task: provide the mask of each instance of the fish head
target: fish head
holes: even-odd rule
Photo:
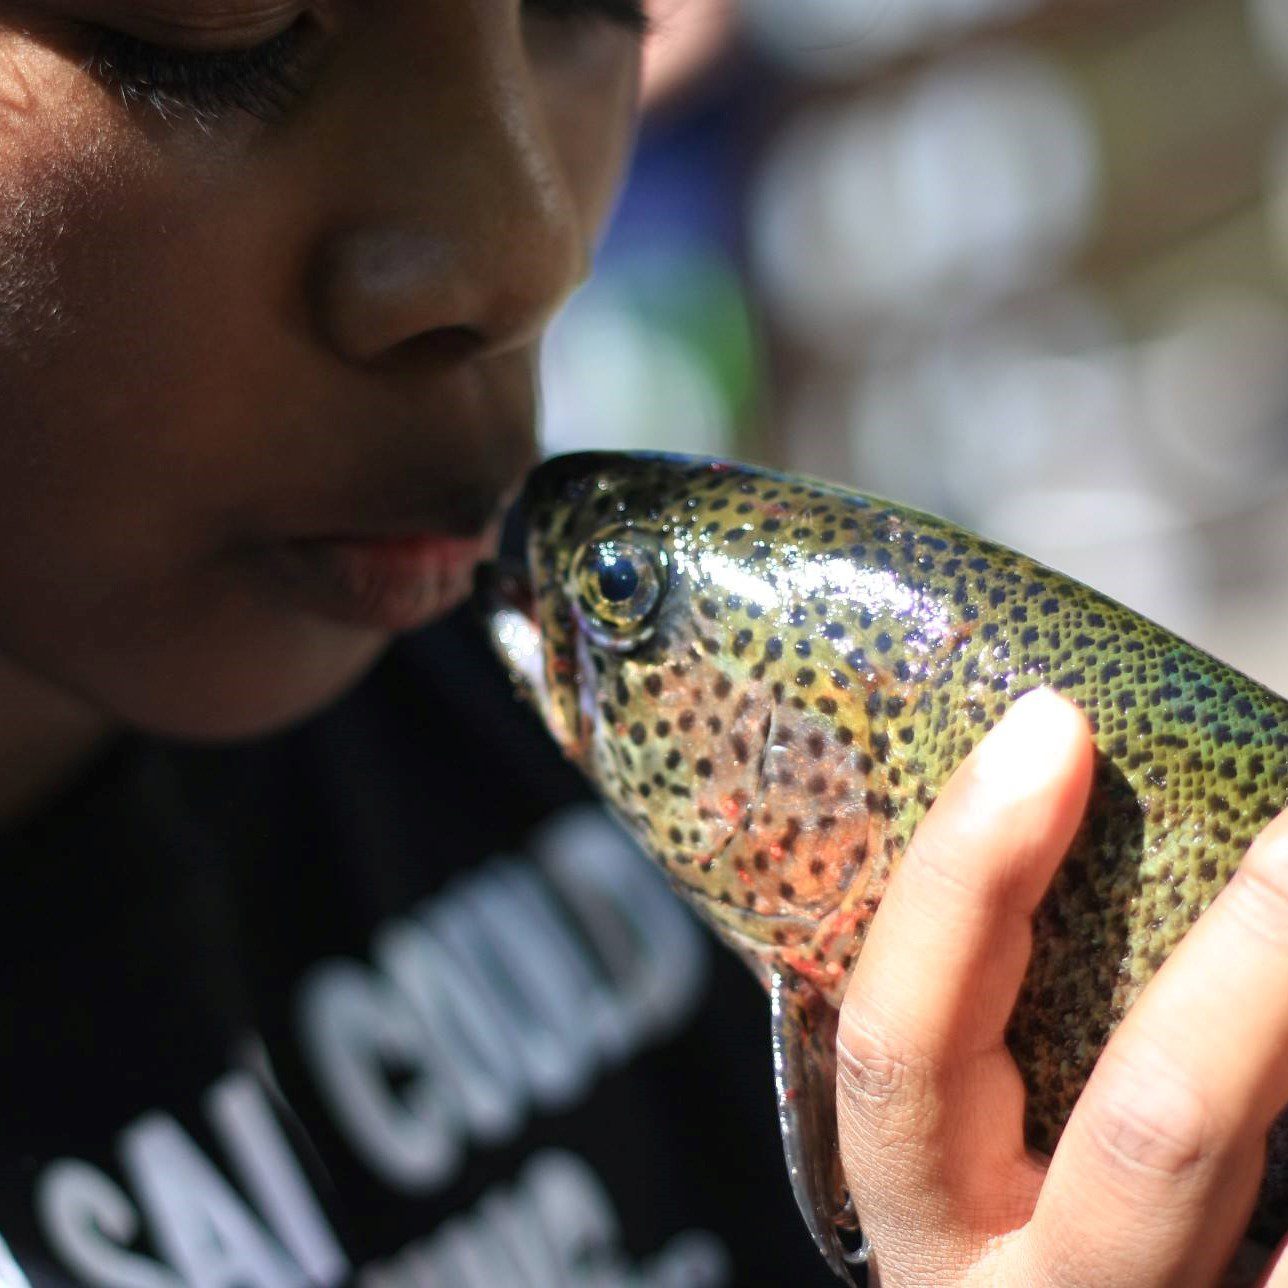
[[[555,738],[677,886],[730,940],[762,961],[810,943],[849,898],[867,857],[872,829],[863,676],[833,663],[837,631],[828,622],[829,587],[812,516],[821,494],[798,482],[748,467],[683,457],[590,453],[553,459],[534,472],[525,494],[529,599],[492,611],[492,636]]]

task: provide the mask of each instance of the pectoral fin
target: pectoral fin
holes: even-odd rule
[[[876,1281],[867,1268],[869,1245],[861,1233],[841,1167],[836,1115],[836,1067],[835,1050],[838,1015],[813,986],[798,978],[774,974],[771,985],[773,1059],[781,1130],[791,1186],[807,1226],[826,1262],[844,1282],[872,1286]]]

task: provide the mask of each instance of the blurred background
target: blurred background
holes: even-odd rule
[[[1288,109],[1288,0],[659,0],[646,80],[649,112],[634,169],[594,278],[557,323],[546,352],[547,450],[647,447],[732,455],[818,475],[937,511],[1088,582],[1288,694]]]

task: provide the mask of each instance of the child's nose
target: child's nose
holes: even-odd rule
[[[315,295],[321,327],[332,348],[347,361],[367,363],[414,352],[485,355],[531,345],[557,307],[586,274],[589,256],[587,233],[549,132],[542,97],[527,67],[521,39],[502,40],[467,23],[439,23],[433,47],[420,56],[386,60],[382,76],[369,81],[362,119],[381,124],[376,136],[351,140],[360,153],[343,158],[359,188],[347,204],[353,213],[326,238],[315,266]],[[371,93],[387,101],[388,111],[372,110]],[[444,47],[446,37],[456,38],[456,48]]]

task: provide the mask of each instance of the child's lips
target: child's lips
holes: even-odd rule
[[[412,630],[453,609],[471,593],[476,565],[495,556],[501,524],[493,522],[480,536],[467,537],[428,533],[368,537],[340,535],[286,542],[267,549],[268,563],[278,581],[302,608],[349,625],[393,632]]]

